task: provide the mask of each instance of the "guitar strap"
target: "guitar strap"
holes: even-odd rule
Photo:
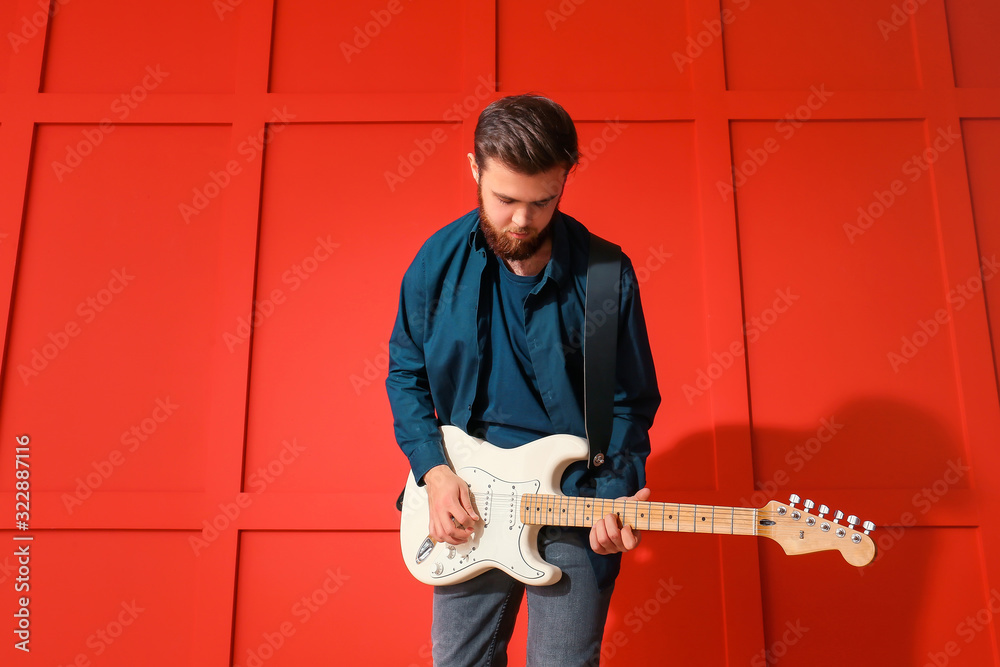
[[[587,438],[590,445],[589,467],[598,467],[604,463],[612,431],[618,325],[621,255],[621,247],[591,233],[587,281],[583,339],[584,373],[584,408]]]

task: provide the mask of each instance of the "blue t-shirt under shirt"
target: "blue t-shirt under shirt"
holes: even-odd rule
[[[481,370],[476,411],[482,431],[476,434],[495,445],[508,448],[515,447],[556,432],[542,402],[531,360],[525,327],[524,308],[525,301],[544,276],[544,271],[534,276],[519,276],[513,273],[498,258],[490,257],[488,272],[491,278],[490,293],[492,297],[490,335]]]

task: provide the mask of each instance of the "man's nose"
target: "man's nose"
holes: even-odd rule
[[[523,229],[529,227],[531,223],[531,215],[528,207],[518,207],[515,211],[512,217],[512,221],[515,226]]]

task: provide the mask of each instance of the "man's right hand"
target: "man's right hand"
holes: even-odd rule
[[[458,545],[465,543],[474,531],[473,524],[479,520],[471,500],[468,485],[446,465],[438,465],[428,471],[423,478],[428,493],[429,517],[429,534],[435,541]]]

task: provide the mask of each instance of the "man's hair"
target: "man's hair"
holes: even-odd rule
[[[486,158],[497,160],[511,170],[528,175],[535,175],[562,165],[568,172],[578,161],[578,139],[574,124],[568,113],[556,102],[537,94],[524,94],[498,99],[485,108],[479,117],[475,132],[475,159],[480,168],[485,168]]]

